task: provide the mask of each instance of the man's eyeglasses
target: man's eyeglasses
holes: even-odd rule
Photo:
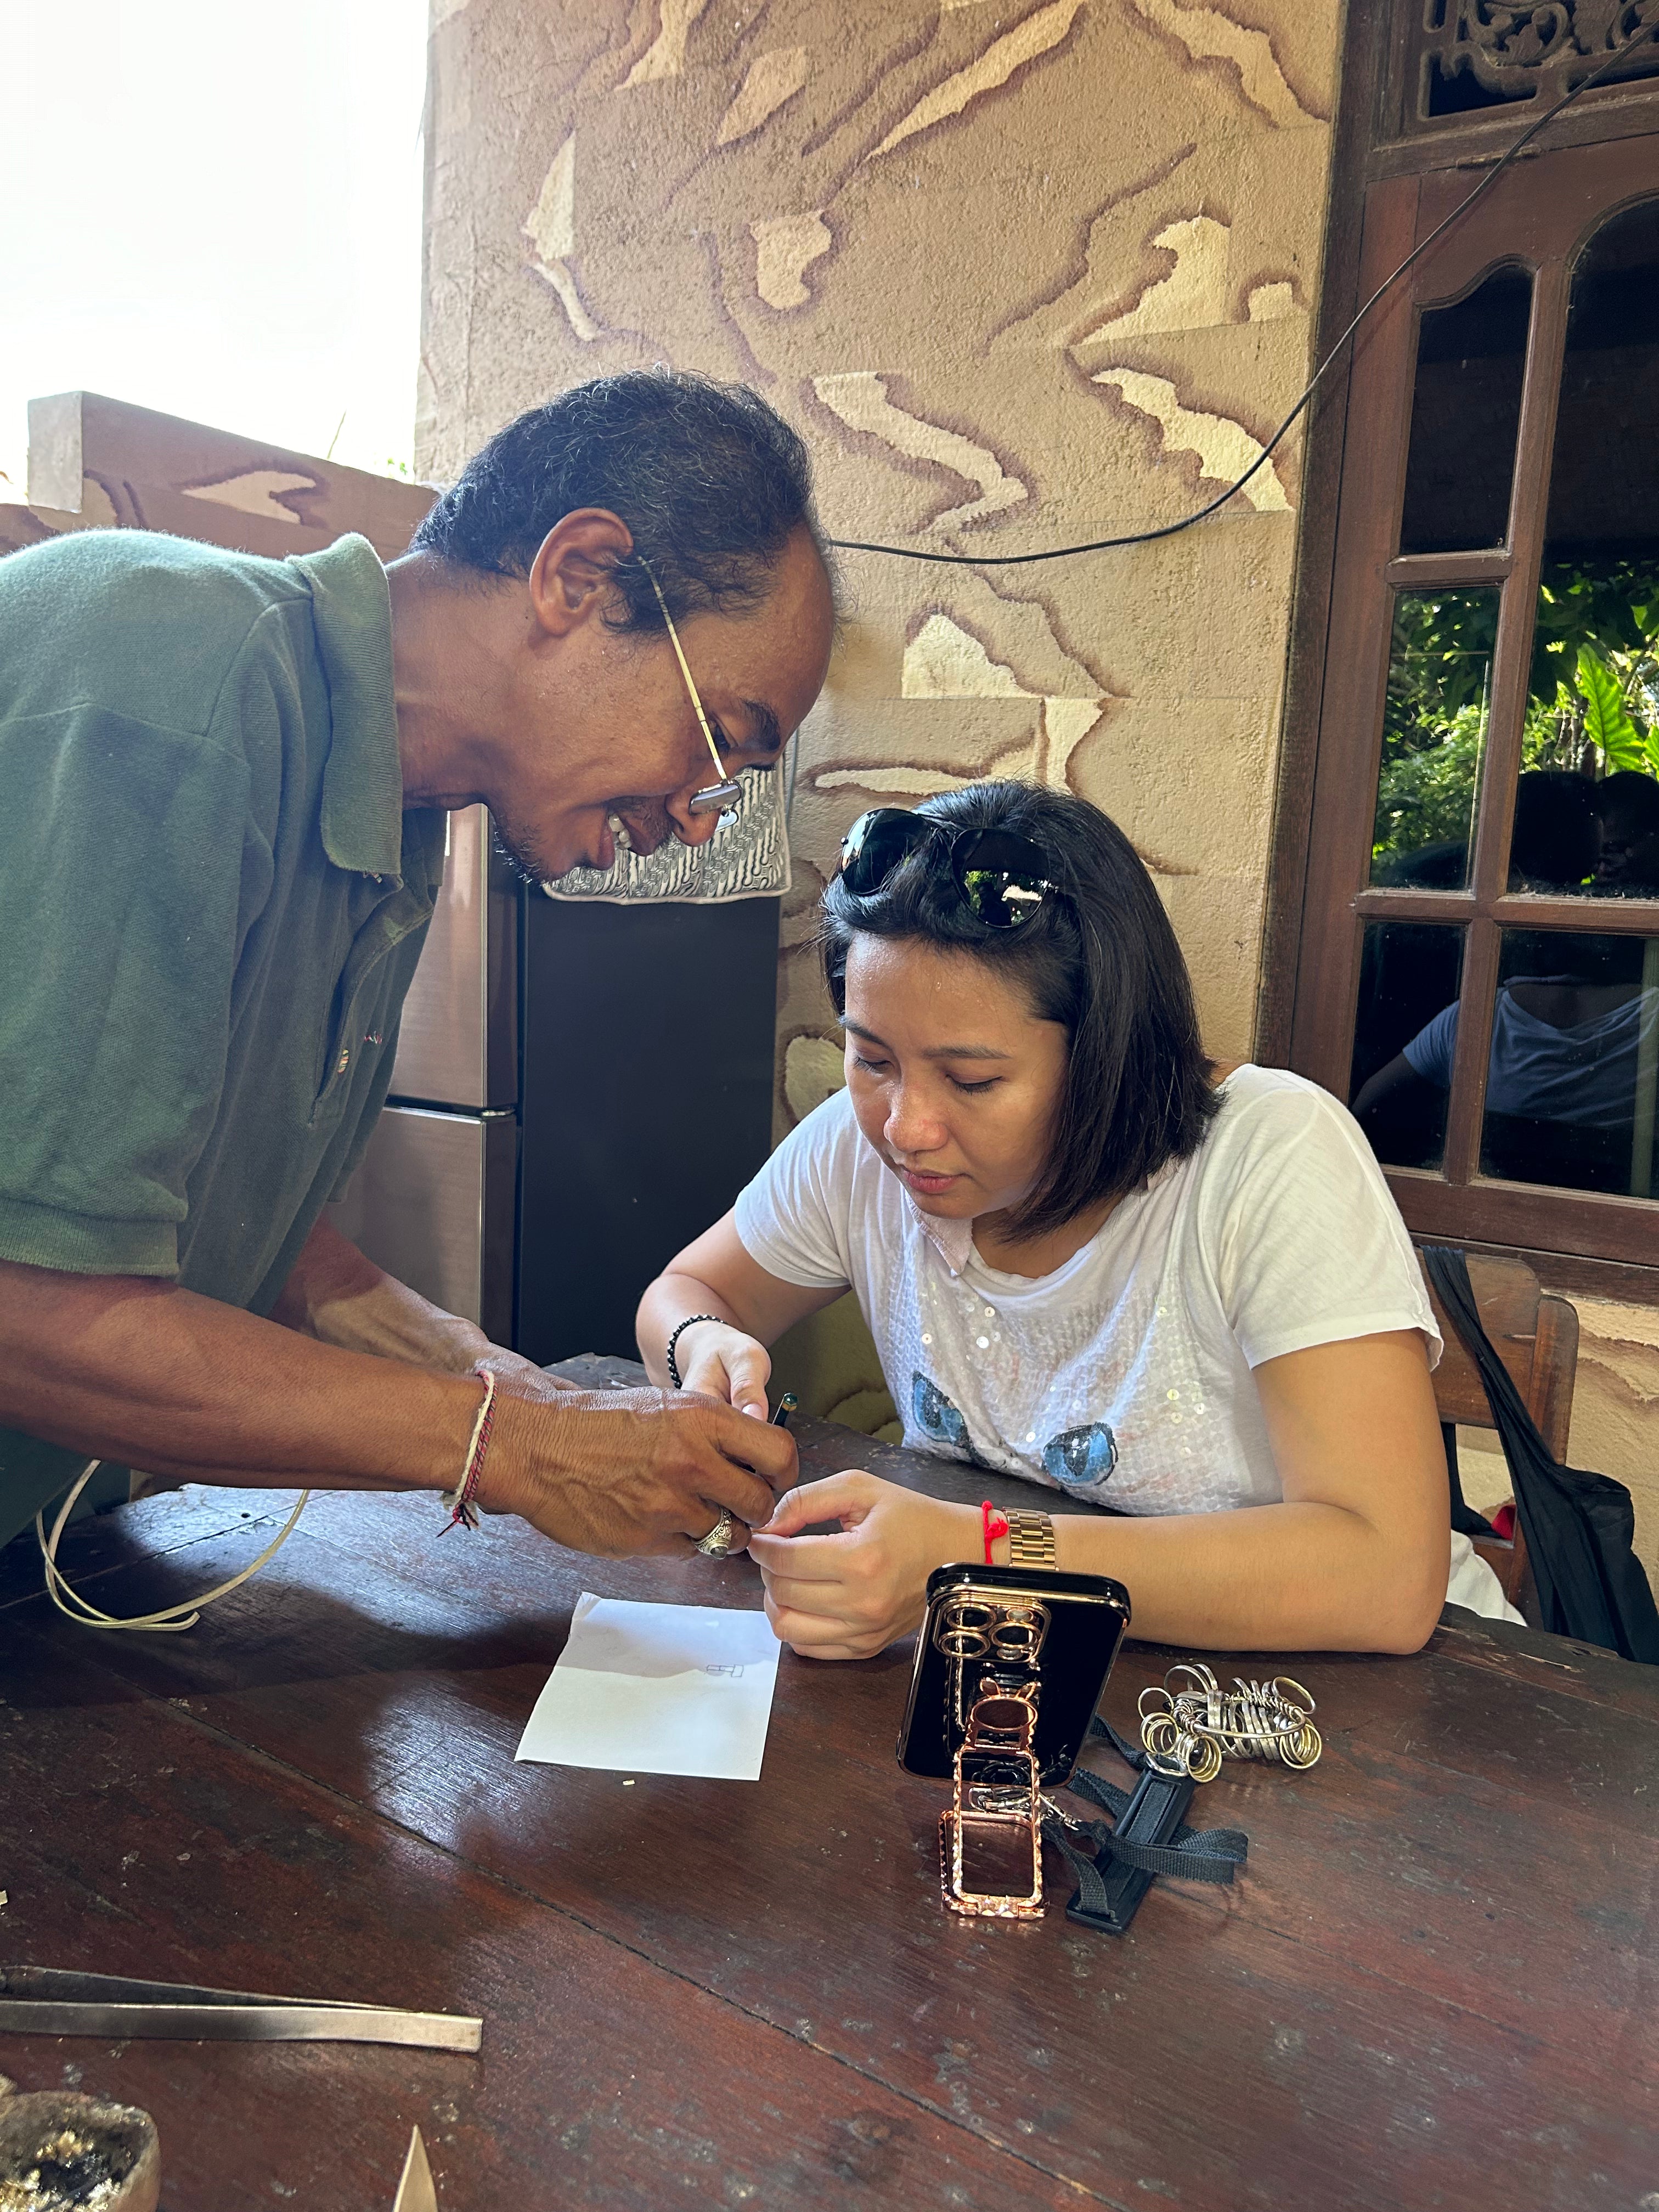
[[[641,560],[658,599],[690,697],[715,769],[717,781],[692,793],[688,810],[694,814],[719,813],[723,819],[732,812],[742,795],[742,785],[730,775],[721,757],[662,590],[648,564]]]
[[[842,845],[838,877],[854,896],[866,897],[879,891],[904,860],[929,842],[943,847],[939,857],[949,869],[963,902],[975,921],[992,929],[1019,927],[1059,886],[1051,879],[1049,858],[1031,841],[1008,830],[968,828],[956,830],[928,816],[896,808],[878,808],[855,820]]]

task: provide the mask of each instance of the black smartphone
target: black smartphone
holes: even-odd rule
[[[1132,1612],[1127,1591],[1111,1577],[1059,1572],[1055,1570],[959,1563],[936,1569],[927,1580],[927,1613],[918,1638],[910,1692],[898,1744],[899,1763],[913,1773],[950,1779],[969,1711],[979,1698],[995,1694],[1030,1698],[1036,1715],[1032,1747],[1042,1782],[1056,1786],[1068,1777],[1085,1743]]]

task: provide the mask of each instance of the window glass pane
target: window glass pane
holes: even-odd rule
[[[1508,930],[1504,934],[1482,1138],[1482,1173],[1514,1181],[1647,1197],[1659,1194],[1655,1172],[1655,1079],[1659,1076],[1659,937]],[[1443,1089],[1449,1059],[1415,1054],[1425,1079]]]
[[[1370,880],[1373,884],[1460,890],[1467,884],[1480,763],[1485,744],[1499,594],[1493,588],[1395,595]]]
[[[1448,307],[1424,311],[1420,320],[1400,550],[1406,554],[1496,547],[1506,542],[1532,289],[1529,273],[1506,268],[1492,273],[1468,298]]]
[[[1659,200],[1649,200],[1612,218],[1595,234],[1575,268],[1554,447],[1523,749],[1527,769],[1574,771],[1586,781],[1596,836],[1596,854],[1581,886],[1588,896],[1654,896],[1659,890]]]
[[[1424,1036],[1437,1036],[1449,1019],[1455,1031],[1464,937],[1462,928],[1437,924],[1370,922],[1365,926],[1350,1096],[1353,1109],[1379,1160],[1392,1166],[1438,1167],[1443,1156],[1447,1090],[1420,1079],[1406,1052],[1420,1057]]]

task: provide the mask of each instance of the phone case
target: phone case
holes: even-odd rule
[[[1042,1784],[1057,1786],[1069,1776],[1083,1747],[1130,1617],[1129,1594],[1112,1578],[962,1562],[935,1570],[927,1581],[927,1613],[918,1638],[910,1692],[896,1750],[900,1764],[910,1772],[950,1780],[964,1737],[969,1713],[981,1697],[995,1694],[1029,1698],[1036,1716],[1030,1748]]]

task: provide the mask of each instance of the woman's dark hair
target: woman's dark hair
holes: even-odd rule
[[[702,611],[744,613],[769,597],[778,558],[793,532],[805,526],[823,551],[812,505],[810,458],[800,437],[750,388],[658,368],[592,380],[517,417],[489,440],[422,519],[410,548],[484,575],[525,577],[544,537],[565,514],[588,506],[615,513],[633,533],[635,555],[617,563],[612,576],[623,604],[611,627],[632,632],[664,627],[651,576],[653,572],[676,623]]]
[[[1069,1039],[1068,1065],[1043,1172],[1010,1221],[1017,1235],[1035,1237],[1057,1229],[1104,1198],[1123,1193],[1197,1148],[1218,1105],[1200,1042],[1190,980],[1174,933],[1146,870],[1121,830],[1097,807],[1071,795],[1012,781],[993,781],[927,800],[917,811],[946,832],[908,855],[878,891],[858,897],[836,877],[824,892],[820,939],[827,982],[838,1014],[845,1013],[847,957],[854,936],[863,933],[969,952],[1023,986],[1039,1017],[1062,1024]],[[963,903],[945,860],[950,834],[968,828],[1005,830],[1030,840],[1048,857],[1048,875],[1059,885],[1018,929],[992,930],[977,924]]]

